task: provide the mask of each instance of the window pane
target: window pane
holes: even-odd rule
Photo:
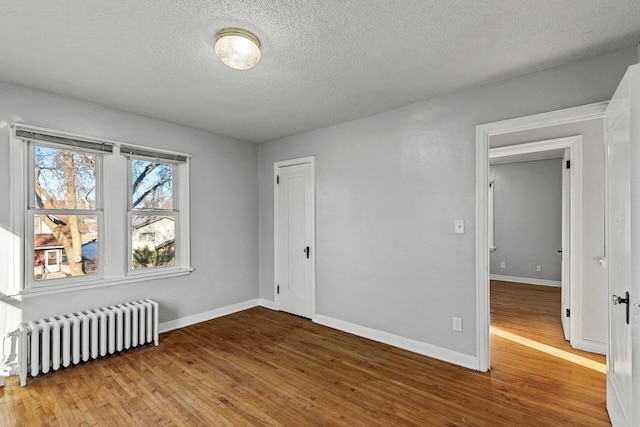
[[[132,197],[131,202],[132,209],[167,210],[173,210],[173,165],[140,159],[131,159],[132,182]]]
[[[46,264],[49,265],[57,265],[58,263],[58,251],[52,250],[48,251],[47,252],[47,260]]]
[[[142,232],[138,235],[140,243],[141,242],[145,241],[143,242],[155,241],[155,233],[153,232]]]
[[[175,215],[169,215],[164,216],[158,215],[132,215],[131,220],[132,264],[133,269],[149,268],[159,266],[171,266],[175,264]]]
[[[47,147],[35,146],[34,166],[35,170],[34,185],[35,202],[34,207],[40,209],[96,209],[96,201],[96,154],[76,151],[59,149]]]
[[[35,219],[41,223],[41,233],[34,233],[34,280],[43,280],[73,276],[80,276],[97,274],[98,266],[98,215],[48,215],[35,215]]]

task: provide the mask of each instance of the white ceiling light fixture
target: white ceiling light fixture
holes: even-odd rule
[[[216,33],[215,52],[224,64],[234,69],[241,70],[250,69],[258,63],[261,57],[260,46],[260,41],[253,33],[239,28],[223,28]]]

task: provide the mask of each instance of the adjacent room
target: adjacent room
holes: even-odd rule
[[[599,425],[632,426],[639,422],[640,392],[640,270],[636,252],[640,178],[632,165],[640,159],[640,5],[637,0],[540,2],[388,1],[123,1],[3,2],[0,21],[0,223],[0,425]]]

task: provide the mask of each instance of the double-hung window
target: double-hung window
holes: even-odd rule
[[[188,176],[189,156],[185,154],[80,136],[12,123],[11,153],[12,161],[12,230],[18,230],[11,243],[10,260],[10,282],[6,294],[11,295],[50,292],[81,287],[95,287],[185,274],[189,272]]]
[[[26,271],[27,282],[36,287],[48,282],[57,283],[68,277],[101,275],[100,245],[103,223],[102,200],[102,156],[111,154],[113,146],[102,144],[89,144],[52,137],[25,130],[17,130],[17,136],[26,142],[28,155],[28,190],[27,215],[28,235],[27,245],[29,254],[33,254],[33,266],[27,266]]]
[[[151,153],[145,150],[128,147],[122,150],[128,155],[128,201],[129,251],[128,268],[131,273],[156,268],[176,265],[176,258],[182,255],[179,250],[176,254],[176,242],[180,243],[182,237],[178,233],[180,229],[179,190],[177,169],[187,160],[181,156],[162,153]]]

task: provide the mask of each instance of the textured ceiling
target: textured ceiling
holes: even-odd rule
[[[525,1],[503,0],[229,0],[136,0],[122,1],[100,0],[0,0],[0,80],[13,82],[257,143],[359,118],[463,89],[531,72],[634,45],[640,43],[640,0],[547,0]],[[226,67],[214,56],[213,39],[217,29],[234,25],[252,31],[262,40],[262,60],[253,70],[235,71]]]

